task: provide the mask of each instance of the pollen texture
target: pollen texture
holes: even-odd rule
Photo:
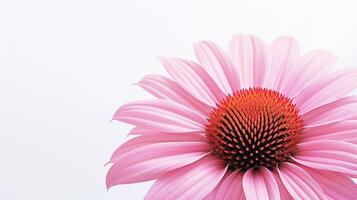
[[[206,128],[207,137],[212,149],[212,153],[223,159],[232,170],[246,170],[250,168],[258,168],[262,166],[269,168],[275,168],[280,162],[288,161],[294,153],[302,131],[303,122],[296,107],[291,100],[280,93],[272,90],[259,88],[251,88],[238,91],[222,100],[210,114]]]

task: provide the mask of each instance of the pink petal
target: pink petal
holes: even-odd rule
[[[229,54],[232,60],[239,71],[241,82],[243,88],[254,87],[262,86],[264,80],[265,72],[269,62],[268,57],[268,46],[261,40],[255,36],[249,35],[237,35],[231,39],[230,45]]]
[[[199,100],[204,103],[211,106],[215,106],[221,99],[225,97],[224,93],[221,90],[215,82],[210,76],[202,67],[195,63],[188,61],[180,59],[172,58],[161,58],[161,61],[172,78],[182,87]]]
[[[129,133],[128,135],[149,135],[159,133],[159,134],[162,133],[166,133],[164,132],[160,132],[155,130],[151,130],[143,127],[134,127]]]
[[[286,79],[287,85],[284,89],[285,94],[290,97],[294,97],[297,95],[305,88],[315,81],[318,80],[330,70],[335,63],[337,58],[329,52],[322,50],[317,50],[300,57],[296,66],[291,70],[289,74],[286,75]]]
[[[346,95],[350,92],[357,87],[357,83],[356,79],[357,75],[357,69],[347,69],[345,70],[341,70],[331,73],[325,78],[316,81],[303,90],[294,100],[299,108],[301,113],[303,114],[319,106],[329,103],[338,99]]]
[[[225,180],[231,173],[231,171],[229,170],[227,170],[226,173],[221,180],[217,185],[203,200],[214,200],[216,199],[216,195],[220,187]]]
[[[288,192],[289,192],[293,199],[297,200],[316,199],[326,199],[326,195],[323,192],[319,186],[315,181],[306,171],[294,164],[286,162],[284,165],[279,168],[278,167],[278,172],[283,184]]]
[[[198,59],[201,64],[208,72],[218,85],[220,86],[221,90],[225,92],[225,94],[232,94],[232,92],[240,89],[240,84],[239,75],[237,71],[234,67],[232,63],[223,51],[216,45],[212,42],[207,41],[203,41],[195,44],[195,52]]]
[[[282,200],[293,200],[293,199],[289,193],[284,186],[280,178],[278,173],[275,170],[274,174],[277,184],[279,188],[279,190],[280,196]]]
[[[323,105],[303,114],[302,116],[307,127],[321,126],[322,125],[337,122],[344,121],[350,119],[357,119],[357,97],[346,97],[339,99],[330,103]]]
[[[351,143],[329,140],[331,141],[325,140],[327,141],[318,141],[306,142],[298,144],[299,151],[297,155],[293,159],[303,165],[314,168],[324,170],[339,172],[352,175],[357,175],[357,145]]]
[[[127,134],[130,135],[147,135],[164,134],[177,133],[184,134],[189,133],[202,134],[206,134],[201,130],[197,131],[181,132],[178,131],[174,132],[167,132],[163,131],[153,130],[147,128],[141,127],[135,127]]]
[[[145,181],[157,178],[164,173],[189,164],[201,158],[209,152],[209,147],[208,143],[198,137],[200,135],[178,134],[170,133],[172,134],[148,136],[141,136],[133,139],[127,142],[114,153],[110,162],[114,162],[107,174],[107,186],[108,188],[114,185]]]
[[[112,162],[114,162],[124,156],[125,156],[125,152],[126,153],[137,150],[142,147],[149,146],[147,145],[161,144],[159,143],[175,144],[175,143],[184,145],[190,143],[191,145],[199,147],[200,151],[202,146],[203,147],[207,147],[207,150],[209,149],[207,145],[207,138],[203,135],[204,133],[203,131],[202,134],[194,133],[160,133],[152,135],[144,135],[133,138],[129,140],[123,144],[116,150],[114,152],[110,160]],[[202,149],[206,150],[205,148]]]
[[[273,42],[270,48],[271,55],[270,58],[270,68],[268,77],[265,81],[267,88],[280,90],[280,88],[284,88],[291,80],[285,78],[288,71],[293,69],[296,65],[297,60],[299,55],[299,47],[297,42],[294,38],[290,37],[280,37]]]
[[[225,199],[244,200],[245,198],[242,183],[243,174],[241,172],[235,171],[233,172],[227,172],[227,173],[216,188],[204,199],[207,200],[221,200]]]
[[[217,185],[223,177],[227,169],[221,159],[219,159],[213,156],[208,155],[203,158],[189,165],[175,170],[165,174],[156,181],[147,194],[145,198],[147,200],[165,200],[176,199],[185,200],[202,199],[210,193]]]
[[[319,170],[315,170],[307,168],[304,168],[312,177],[315,181],[316,180],[319,185],[326,195],[328,195],[331,199],[342,200],[348,200],[357,199],[357,184],[353,182],[350,178],[342,174],[331,172]]]
[[[267,168],[263,167],[262,167],[257,170],[251,168],[246,172],[245,173],[243,177],[243,187],[246,199],[251,200],[280,200],[280,196],[278,186],[274,176]]]
[[[127,104],[119,108],[112,119],[128,123],[144,128],[150,129],[154,131],[175,132],[187,132],[204,130],[206,122],[205,117],[197,112],[196,112],[191,109],[174,102],[166,100],[155,100],[139,101]]]
[[[335,140],[353,143],[357,145],[357,120],[348,120],[344,121],[341,121],[322,125],[311,127],[305,128],[303,135],[304,140],[302,141],[314,141],[331,140]]]
[[[209,112],[212,108],[209,106],[199,101],[180,86],[175,82],[163,76],[157,75],[150,75],[143,78],[138,84],[140,86],[155,96],[161,99],[169,99],[198,111],[207,117]]]

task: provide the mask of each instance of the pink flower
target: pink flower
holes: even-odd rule
[[[138,135],[120,146],[113,154],[110,160],[112,165],[107,175],[107,187],[157,179],[146,196],[147,200],[185,199],[189,200],[212,199],[245,199],[249,200],[308,199],[357,199],[357,187],[350,177],[357,177],[357,97],[345,95],[357,87],[357,69],[330,70],[337,58],[330,53],[320,50],[301,55],[296,41],[290,37],[280,37],[269,46],[255,36],[237,35],[231,40],[228,55],[212,42],[204,41],[195,45],[195,52],[199,63],[175,58],[160,58],[173,80],[159,75],[151,75],[143,78],[138,85],[159,99],[133,102],[120,107],[112,119],[135,125],[130,135]]]

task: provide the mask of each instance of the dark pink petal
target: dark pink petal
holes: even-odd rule
[[[215,106],[221,99],[225,97],[225,95],[212,78],[202,67],[195,63],[181,59],[171,58],[161,58],[162,63],[170,75],[178,84],[195,97],[202,102],[206,104],[211,106]]]
[[[270,68],[269,73],[265,81],[265,86],[271,89],[275,89],[283,92],[285,88],[291,80],[287,79],[286,76],[288,72],[293,70],[293,68],[297,67],[296,64],[299,54],[299,47],[297,42],[294,38],[290,37],[280,37],[274,41],[270,47]]]
[[[113,154],[110,162],[114,163],[108,172],[107,177],[107,186],[108,188],[114,185],[121,184],[145,181],[157,178],[164,173],[189,164],[201,158],[209,152],[209,145],[202,136],[195,134],[177,134],[171,133],[164,135],[140,136],[130,140],[117,149]]]
[[[357,97],[346,97],[339,99],[330,103],[320,106],[310,111],[303,114],[302,116],[306,125],[306,127],[311,127],[323,125],[331,123],[337,122],[354,119],[357,119]]]
[[[243,88],[256,87],[262,86],[266,75],[266,69],[268,66],[269,59],[268,46],[261,40],[257,37],[252,35],[237,35],[231,39],[230,45],[229,54],[236,67],[239,71],[241,82]]]
[[[357,83],[356,79],[357,75],[357,69],[347,69],[343,70],[336,71],[331,73],[326,77],[314,82],[303,90],[301,93],[294,98],[294,101],[300,109],[300,113],[304,114],[305,113],[315,108],[320,106],[331,102],[343,97],[357,87]]]
[[[284,89],[284,93],[288,96],[292,98],[299,94],[301,91],[312,83],[318,80],[330,70],[335,63],[337,58],[329,52],[322,50],[318,50],[311,52],[300,57],[294,68],[292,68],[286,76],[287,85]]]
[[[286,189],[290,194],[294,200],[321,199],[327,199],[326,195],[315,181],[306,171],[294,164],[290,163],[284,163],[284,165],[279,168],[278,167],[278,172],[283,184]]]
[[[357,184],[353,182],[350,178],[342,174],[320,170],[317,170],[306,168],[303,169],[308,172],[312,177],[319,185],[326,195],[328,195],[331,199],[342,200],[352,200],[357,199]]]
[[[297,162],[301,164],[309,167],[318,169],[338,172],[351,175],[357,175],[357,145],[351,143],[331,140],[324,141],[318,141],[306,142],[298,144],[298,153],[293,159]]]
[[[176,102],[194,109],[207,116],[208,116],[209,111],[213,108],[199,101],[194,97],[186,91],[179,85],[175,82],[163,76],[159,75],[150,75],[143,78],[138,84],[140,86],[158,98],[163,99],[169,99]]]
[[[243,187],[246,199],[251,200],[280,200],[280,198],[279,189],[276,181],[274,176],[267,168],[263,167],[262,167],[257,170],[251,168],[246,172],[245,173],[243,177]]]
[[[147,194],[145,198],[147,200],[167,200],[174,199],[187,200],[202,199],[208,195],[218,184],[225,174],[227,169],[224,165],[223,161],[213,156],[208,155],[203,158],[189,165],[175,170],[165,174],[156,181]]]
[[[166,100],[158,100],[153,100],[139,101],[127,104],[119,108],[115,114],[113,118],[114,119],[141,127],[151,129],[152,131],[175,132],[187,132],[204,130],[204,126],[206,122],[205,118],[201,113],[196,112],[189,108],[174,102]]]
[[[322,125],[310,127],[305,128],[305,129],[302,136],[303,136],[303,142],[314,141],[331,140],[335,140],[353,143],[357,145],[357,120],[347,120],[345,121],[341,121]]]
[[[239,75],[237,71],[234,67],[232,63],[224,52],[216,45],[212,42],[207,41],[203,41],[198,43],[194,45],[196,55],[200,63],[207,71],[219,86],[220,86],[221,90],[225,92],[225,94],[232,94],[232,92],[240,89],[240,84]]]

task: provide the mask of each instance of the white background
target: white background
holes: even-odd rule
[[[350,1],[266,1],[206,1],[184,1],[104,0],[100,1],[78,0],[0,0],[0,199],[18,200],[26,199],[47,200],[142,199],[150,183],[118,186],[106,191],[105,178],[107,168],[103,167],[114,149],[124,141],[130,126],[116,122],[109,122],[116,109],[126,102],[151,97],[138,87],[132,85],[146,74],[166,74],[157,60],[157,56],[174,56],[188,58],[193,58],[192,43],[205,39],[213,40],[225,47],[230,37],[236,33],[251,33],[256,34],[268,42],[281,35],[292,35],[298,39],[304,51],[322,48],[329,50],[339,56],[338,66],[345,67],[357,66],[357,5]]]

